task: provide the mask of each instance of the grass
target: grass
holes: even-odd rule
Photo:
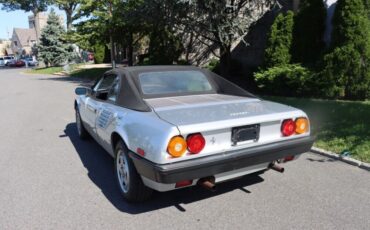
[[[72,72],[70,75],[72,77],[84,79],[93,80],[97,79],[98,77],[103,75],[106,71],[110,70],[112,68],[93,68],[91,69],[78,69]]]
[[[314,146],[340,154],[344,151],[349,151],[352,157],[365,162],[370,162],[370,101],[363,102],[347,101],[336,101],[312,99],[284,98],[279,97],[264,97],[268,100],[274,101],[289,105],[301,109],[307,113],[311,121],[312,133],[318,137]]]
[[[98,68],[84,69],[80,69],[78,66],[82,64],[73,64],[69,66],[69,76],[76,78],[79,78],[89,80],[94,80],[110,69],[111,68]],[[49,67],[45,68],[39,68],[27,70],[26,73],[37,74],[55,74],[64,71],[63,67]]]
[[[31,69],[26,71],[27,73],[36,74],[53,74],[58,72],[62,72],[63,71],[63,67],[49,67],[47,68],[39,68]]]

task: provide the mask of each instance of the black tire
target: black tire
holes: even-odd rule
[[[76,118],[76,122],[77,132],[80,138],[81,139],[85,140],[89,138],[90,136],[88,132],[87,131],[84,126],[78,109],[76,108],[75,112]]]
[[[115,148],[115,157],[114,166],[117,184],[121,193],[125,199],[129,202],[142,202],[150,198],[153,192],[153,190],[147,187],[143,184],[142,180],[135,167],[132,161],[128,155],[128,150],[126,146],[123,141],[119,141]],[[123,176],[120,177],[122,174],[122,171],[125,171],[127,179],[122,179],[125,177]],[[122,161],[125,161],[125,166],[120,166]],[[122,182],[126,180],[127,186]],[[125,170],[122,169],[126,167]],[[121,171],[118,169],[121,168]]]

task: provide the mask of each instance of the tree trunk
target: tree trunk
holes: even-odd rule
[[[230,75],[231,59],[231,51],[230,47],[227,47],[221,46],[220,51],[220,56],[221,54],[220,61],[220,72],[221,76],[225,77],[226,78],[230,78],[229,73]]]
[[[111,60],[113,70],[115,67],[116,69],[115,56],[114,50],[115,50],[112,34],[112,32],[109,34],[111,34],[110,37],[110,48]]]
[[[72,28],[72,12],[71,12],[67,10],[65,11],[66,15],[66,18],[67,32],[71,30]]]
[[[128,53],[127,51],[128,59],[128,66],[132,66],[134,61],[133,60],[133,37],[131,32],[130,35],[128,45]]]

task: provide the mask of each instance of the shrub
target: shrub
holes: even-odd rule
[[[290,11],[288,11],[285,16],[282,12],[276,17],[270,31],[267,43],[267,47],[265,51],[265,58],[264,62],[266,67],[270,67],[280,65],[285,65],[289,64],[291,60],[291,56],[290,52],[292,41],[292,32],[294,23],[293,18],[294,14]]]
[[[312,85],[313,81],[312,80],[313,76],[311,71],[304,67],[298,64],[286,64],[288,65],[283,65],[272,67],[266,70],[255,73],[254,75],[257,85],[263,92],[271,95],[290,96],[306,95],[310,93],[312,88],[314,88]]]
[[[218,68],[220,63],[219,59],[214,58],[213,57],[205,67],[207,69],[211,71],[216,72],[214,71]]]
[[[370,90],[370,26],[367,9],[365,9],[363,0],[339,0],[336,7],[333,18],[332,49],[324,58],[324,66],[320,77],[330,83],[328,91],[332,93],[334,97],[342,97],[348,99],[362,99],[369,98]]]
[[[315,64],[322,54],[325,47],[325,44],[323,40],[325,29],[326,13],[327,11],[323,0],[302,0],[300,4],[300,8],[294,19],[293,39],[292,50],[292,61],[305,64]]]
[[[105,45],[101,44],[96,44],[94,47],[94,58],[95,64],[100,64],[104,62],[105,52]]]

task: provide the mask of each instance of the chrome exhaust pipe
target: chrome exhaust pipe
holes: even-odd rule
[[[208,177],[206,178],[202,178],[198,180],[197,185],[198,185],[210,191],[214,191],[213,192],[216,190],[215,179],[214,177]]]
[[[281,173],[285,172],[284,171],[284,167],[282,167],[274,163],[271,163],[269,166],[269,168]]]

